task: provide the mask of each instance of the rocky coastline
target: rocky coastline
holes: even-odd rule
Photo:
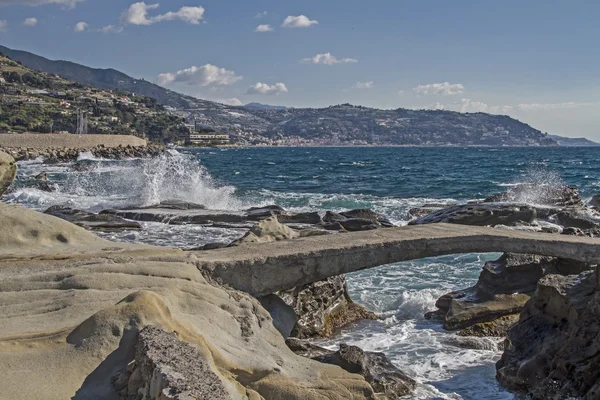
[[[48,359],[68,380],[57,380],[52,374],[36,373],[40,387],[25,387],[14,372],[0,366],[0,373],[7,377],[6,395],[38,398],[38,389],[52,398],[164,399],[169,398],[296,399],[398,399],[414,390],[417,382],[395,367],[383,353],[374,353],[341,343],[338,351],[319,348],[306,339],[331,336],[342,326],[361,319],[378,319],[376,315],[351,301],[344,274],[257,298],[220,284],[209,272],[197,269],[204,250],[366,230],[385,229],[394,225],[383,216],[365,209],[334,213],[294,213],[274,205],[232,213],[214,212],[199,204],[171,201],[143,208],[94,213],[57,206],[40,213],[0,203],[0,222],[7,227],[0,235],[0,294],[6,307],[6,322],[0,330],[0,361],[7,366],[21,363],[36,372]],[[469,339],[473,336],[505,338],[503,355],[497,366],[498,381],[508,389],[529,395],[534,399],[597,398],[600,394],[600,324],[598,267],[565,258],[507,253],[494,261],[486,262],[475,286],[443,295],[436,303],[438,310],[427,314],[457,334],[449,336],[466,348],[486,345]],[[525,203],[524,195],[533,188],[517,187],[475,203],[449,206],[430,204],[410,211],[416,216],[410,224],[450,223],[532,231],[544,235],[581,235],[596,237],[600,231],[600,216],[597,203],[583,204],[576,187],[563,187],[540,191],[535,206]],[[135,229],[144,221],[246,229],[245,235],[230,244],[216,243],[189,251],[104,241],[88,231]],[[8,188],[16,173],[16,159],[0,150],[0,197]],[[108,157],[138,157],[134,149],[116,147]],[[34,159],[41,156],[60,161],[77,159],[59,153],[34,154],[24,151]]]

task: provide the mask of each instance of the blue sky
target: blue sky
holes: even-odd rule
[[[197,97],[237,104],[252,102],[302,107],[320,107],[347,102],[381,108],[441,108],[469,112],[480,111],[510,115],[549,133],[600,140],[600,2],[589,0],[470,1],[332,0],[279,1],[273,0],[177,0],[141,3],[119,0],[0,0],[0,43],[12,48],[26,50],[53,59],[64,59],[95,67],[110,67]]]

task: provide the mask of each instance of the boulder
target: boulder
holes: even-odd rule
[[[531,223],[536,217],[536,212],[535,208],[527,205],[517,204],[469,204],[455,206],[443,209],[409,222],[410,225],[437,223],[449,223],[478,226],[513,225],[519,222],[524,222]]]
[[[340,328],[355,321],[365,319],[377,319],[376,315],[366,310],[351,300],[347,290],[346,277],[341,275],[288,290],[276,293],[283,301],[294,309],[298,318],[291,335],[298,338],[321,337],[330,337]]]
[[[35,180],[46,181],[48,180],[48,174],[45,172],[41,172],[41,173],[36,175],[34,178]]]
[[[97,214],[89,212],[61,206],[52,206],[45,211],[45,213],[65,220],[89,230],[101,230],[103,231],[141,229],[141,225],[137,222],[133,221],[128,221],[118,216],[107,214]]]
[[[322,222],[321,217],[318,212],[307,212],[299,213],[283,212],[278,215],[279,222],[287,224],[319,224]]]
[[[463,329],[475,324],[492,323],[491,326],[472,328],[482,334],[487,331],[494,332],[501,332],[500,328],[492,328],[497,324],[504,325],[504,321],[497,318],[519,313],[529,298],[535,291],[539,280],[544,276],[552,274],[570,275],[593,269],[591,265],[573,260],[524,254],[505,253],[499,259],[485,263],[476,285],[470,288],[447,293],[435,302],[439,312],[428,313],[427,317],[431,318],[437,315],[443,315],[445,329]]]
[[[340,215],[349,219],[365,219],[373,221],[378,223],[384,227],[394,227],[395,225],[389,221],[389,219],[384,216],[373,211],[369,209],[355,209],[350,211],[341,212]]]
[[[501,358],[496,364],[498,381],[509,389],[527,394],[533,400],[580,398],[590,400],[598,398],[600,382],[600,296],[595,272],[587,271],[581,274],[568,276],[556,275],[549,275],[540,279],[536,292],[522,312],[518,322],[508,333],[508,345]]]
[[[597,208],[595,209],[600,209],[600,192],[592,197],[588,204],[592,207]]]
[[[416,387],[416,382],[392,364],[384,353],[372,352],[366,352],[356,346],[352,346],[341,343],[338,352],[317,357],[316,359],[322,362],[337,365],[348,372],[362,375],[371,386],[375,393],[379,393],[385,395],[388,400],[396,400],[412,392]]]
[[[7,190],[16,176],[17,169],[17,165],[13,157],[10,155],[1,151],[0,152],[0,197]]]
[[[272,216],[259,222],[253,227],[252,227],[248,233],[241,238],[233,242],[231,246],[240,245],[246,243],[266,243],[283,240],[293,239],[299,237],[298,232],[278,222],[277,216]]]
[[[274,294],[269,294],[271,295],[264,296],[258,299],[262,306],[268,311],[272,318],[274,327],[279,331],[284,338],[288,338],[291,334],[296,324],[297,318],[295,310],[287,304],[278,296]]]
[[[145,400],[186,399],[203,399],[226,400],[231,398],[225,382],[212,370],[209,359],[195,347],[178,339],[176,333],[168,333],[162,329],[154,326],[146,326],[138,335],[134,361],[119,373],[113,381],[115,388],[123,400],[141,398]]]
[[[600,229],[600,220],[593,218],[590,214],[577,209],[564,209],[566,210],[561,210],[550,216],[550,221],[551,221],[566,228],[593,229]]]
[[[381,228],[380,222],[373,220],[369,219],[357,218],[350,218],[342,221],[337,222],[344,230],[352,232],[357,231],[373,230]]]

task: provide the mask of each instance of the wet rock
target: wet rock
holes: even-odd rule
[[[600,192],[592,197],[589,203],[590,206],[595,208],[598,209],[600,208]]]
[[[323,218],[323,222],[328,223],[333,223],[346,220],[347,218],[341,214],[330,211],[327,211],[324,216]]]
[[[13,157],[10,155],[1,151],[0,152],[0,197],[7,190],[16,176],[17,169],[17,165]]]
[[[432,213],[448,207],[456,205],[457,204],[445,204],[433,203],[429,203],[422,206],[411,208],[408,213],[412,217],[421,217]]]
[[[372,387],[375,392],[384,394],[390,400],[395,400],[412,392],[416,387],[416,382],[392,364],[390,360],[383,353],[371,352],[366,352],[358,347],[341,344],[339,350],[332,354],[328,354],[315,358],[319,361],[339,366],[350,373],[354,373],[361,374]]]
[[[150,206],[143,208],[151,209],[156,208],[156,209],[179,210],[203,210],[207,208],[203,205],[201,205],[196,203],[188,202],[180,200],[165,200],[167,201],[162,201],[158,204]]]
[[[65,220],[89,230],[120,230],[141,229],[141,225],[138,223],[133,221],[129,221],[117,216],[109,214],[95,214],[90,212],[59,206],[52,206],[45,211],[45,213]]]
[[[581,206],[582,202],[577,188],[573,186],[556,186],[532,184],[521,184],[511,187],[503,193],[491,195],[483,201],[486,202],[499,202],[522,203],[543,205],[564,207]]]
[[[518,323],[509,331],[507,347],[500,361],[496,364],[498,381],[511,390],[527,393],[533,400],[579,398],[590,400],[597,398],[600,379],[600,293],[597,287],[595,272],[588,271],[581,274],[568,276],[550,275],[544,277],[540,280],[535,294],[522,312]]]
[[[278,215],[286,211],[282,207],[275,205],[268,205],[270,206],[258,207],[252,207],[246,210],[246,215],[247,219],[252,220],[259,220],[263,219],[268,218],[274,215]]]
[[[71,170],[77,172],[84,172],[92,170],[94,168],[93,164],[81,162],[77,162],[71,166]]]
[[[318,212],[311,212],[297,213],[283,212],[278,215],[278,219],[281,223],[290,224],[319,224],[322,222],[321,217]]]
[[[536,289],[538,281],[544,276],[551,274],[571,275],[592,269],[591,265],[572,260],[532,255],[505,253],[498,260],[486,262],[475,286],[465,289],[448,293],[438,299],[435,306],[439,309],[438,314],[444,314],[444,328],[449,329],[462,329],[477,324],[494,321],[493,325],[484,327],[489,330],[493,330],[494,325],[504,321],[496,319],[501,317],[519,313]],[[479,326],[478,331],[482,333],[486,330]],[[435,314],[429,313],[430,318]],[[495,330],[500,331],[500,327]]]
[[[35,187],[38,189],[42,191],[49,192],[54,192],[58,190],[58,186],[56,183],[44,181],[37,181]]]
[[[376,221],[368,219],[356,218],[349,218],[351,219],[346,219],[342,221],[336,222],[344,228],[344,230],[352,232],[357,231],[373,230],[381,228],[381,225]]]
[[[450,335],[442,340],[448,344],[459,348],[491,351],[495,351],[502,350],[504,345],[500,339],[496,338],[484,337],[487,336],[495,336],[493,335],[480,335],[483,337],[465,336]]]
[[[48,180],[48,174],[45,172],[41,172],[41,173],[36,175],[34,178],[35,180],[46,181]]]
[[[550,220],[564,227],[568,228],[591,229],[600,229],[600,220],[594,219],[588,214],[579,210],[569,209],[565,209],[567,210],[562,210],[551,216]]]
[[[342,232],[346,231],[345,229],[340,222],[333,222],[329,223],[324,223],[321,225],[323,229],[330,231],[337,231]]]
[[[316,358],[325,355],[333,354],[335,352],[313,344],[308,341],[295,338],[286,338],[286,345],[296,354],[308,358]]]
[[[367,209],[356,209],[352,210],[339,213],[340,215],[349,219],[364,219],[373,221],[384,227],[394,227],[395,225],[389,221],[386,217],[371,210]]]
[[[506,337],[510,328],[518,322],[519,318],[519,314],[513,314],[500,317],[490,322],[477,323],[462,330],[457,334],[460,336],[489,337]]]
[[[295,310],[298,319],[291,336],[300,338],[319,337],[330,337],[340,328],[355,321],[365,319],[377,319],[376,315],[366,310],[352,301],[348,295],[345,275],[341,275],[284,291],[275,293]]]
[[[409,222],[410,225],[437,223],[450,223],[479,226],[486,226],[505,225],[510,226],[522,221],[529,223],[533,222],[536,217],[536,208],[527,205],[493,204],[467,204],[446,208]]]

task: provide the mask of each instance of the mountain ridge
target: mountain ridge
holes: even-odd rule
[[[463,113],[441,110],[415,110],[407,109],[385,110],[344,104],[322,108],[287,108],[280,106],[268,106],[257,103],[253,106],[230,106],[181,94],[144,80],[133,78],[115,69],[95,69],[68,61],[55,61],[30,53],[0,46],[0,51],[29,67],[45,72],[58,74],[67,79],[102,89],[117,90],[155,98],[159,104],[178,109],[178,115],[196,123],[231,135],[237,143],[244,145],[418,145],[435,146],[552,146],[558,143],[547,135],[527,124],[507,116],[478,113]]]

